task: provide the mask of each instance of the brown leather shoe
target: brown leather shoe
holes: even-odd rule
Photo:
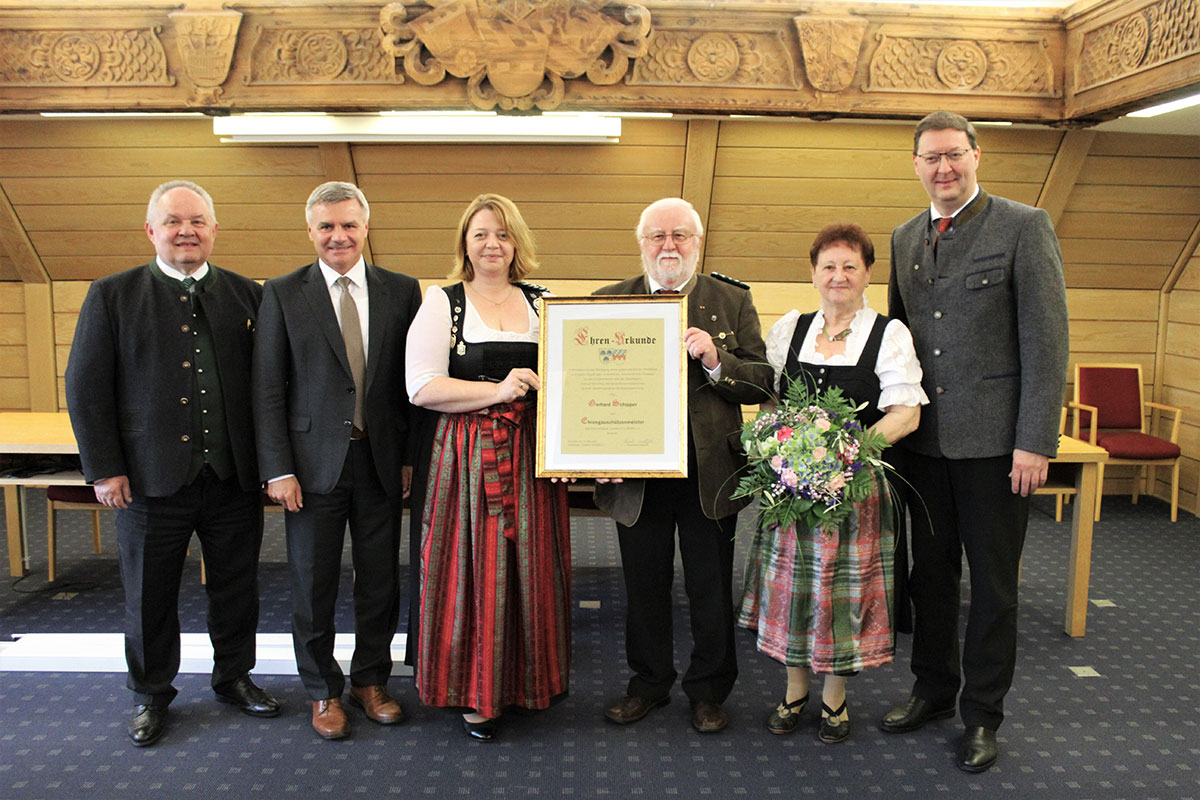
[[[323,738],[329,740],[344,738],[349,735],[350,731],[348,720],[340,698],[334,697],[312,702],[312,725],[317,734]]]
[[[380,685],[362,687],[350,687],[350,703],[362,709],[367,717],[378,724],[387,725],[401,723],[405,719],[404,713],[399,703],[389,695],[385,686]]]
[[[725,728],[728,723],[728,717],[720,705],[704,701],[698,701],[693,704],[691,724],[700,733],[715,733]]]
[[[669,696],[664,696],[660,698],[646,698],[630,695],[626,695],[605,711],[605,716],[608,720],[618,724],[629,724],[639,721],[655,708],[668,704],[670,700]]]

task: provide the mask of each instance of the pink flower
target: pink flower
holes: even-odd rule
[[[773,470],[774,470],[778,473],[782,469],[783,463],[783,458],[778,455],[774,455],[770,460],[770,464]]]
[[[818,446],[813,449],[812,455],[815,460],[818,461],[824,460],[827,454],[827,449],[822,446]]]
[[[815,427],[819,430],[824,432],[829,430],[832,424],[826,419],[822,418],[818,418],[814,423]]]
[[[829,482],[828,487],[829,491],[838,491],[845,487],[845,477],[840,473],[838,473],[833,476]]]
[[[784,442],[790,439],[794,432],[792,428],[785,426],[777,430],[776,439],[780,442]]]
[[[782,482],[790,488],[795,488],[798,483],[798,478],[795,472],[790,468],[784,470],[781,475]]]

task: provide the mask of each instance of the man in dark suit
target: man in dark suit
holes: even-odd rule
[[[218,699],[255,716],[277,716],[280,704],[251,680],[259,606],[257,569],[262,533],[262,516],[252,423],[248,411],[254,326],[261,290],[255,282],[207,263],[218,228],[211,197],[195,183],[173,180],[156,188],[149,201],[145,229],[158,254],[154,262],[94,281],[81,309],[66,373],[68,407],[86,477],[100,502],[115,510],[119,556],[126,601],[127,684],[138,703],[127,730],[134,745],[149,746],[162,736],[180,662],[178,595],[187,548],[193,531],[198,535],[207,569],[208,627],[214,653],[212,685]]]
[[[665,198],[644,209],[637,230],[645,274],[597,290],[600,295],[686,293],[690,326],[685,333],[688,361],[688,477],[684,479],[633,479],[597,485],[594,502],[617,522],[627,595],[626,650],[632,672],[626,694],[605,711],[606,718],[621,725],[636,722],[656,707],[667,704],[676,675],[673,656],[671,591],[674,575],[675,536],[678,529],[694,646],[682,686],[691,703],[693,726],[700,732],[717,732],[728,724],[722,705],[737,678],[732,587],[734,540],[737,513],[749,500],[730,500],[744,459],[740,448],[741,404],[762,402],[774,376],[766,360],[759,319],[746,285],[696,272],[703,232],[701,219],[690,203],[678,198]]]
[[[916,432],[902,441],[908,464],[907,477],[921,500],[912,509],[912,569],[910,589],[915,608],[912,670],[916,679],[910,698],[880,720],[883,731],[906,732],[954,714],[956,701],[965,728],[956,762],[966,772],[990,769],[997,756],[995,732],[1003,720],[1003,699],[1011,685],[1016,659],[1017,581],[1028,512],[1028,496],[1046,481],[1049,458],[1055,456],[1068,353],[1068,322],[1061,254],[1049,216],[1044,211],[985,193],[975,181],[980,154],[973,125],[957,114],[937,111],[919,122],[914,135],[913,164],[932,205],[892,234],[889,315],[909,326],[924,372],[923,386],[931,401]],[[958,626],[963,551],[970,567],[971,603],[960,657]]]
[[[345,530],[349,522],[354,573],[355,644],[350,673],[350,701],[378,724],[394,724],[403,720],[403,710],[386,689],[392,666],[390,646],[397,627],[401,507],[411,479],[411,461],[407,460],[410,407],[404,383],[405,342],[409,325],[421,302],[417,280],[364,263],[362,251],[368,230],[369,206],[361,191],[351,183],[329,182],[317,187],[307,201],[308,234],[319,256],[316,262],[265,284],[253,370],[254,411],[261,473],[271,498],[284,506],[289,565],[292,579],[294,645],[299,673],[312,700],[313,730],[326,739],[343,738],[350,730],[341,699],[346,679],[333,653],[335,634],[334,616]]]

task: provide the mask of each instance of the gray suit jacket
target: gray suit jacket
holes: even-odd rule
[[[330,493],[338,481],[349,447],[354,407],[354,384],[337,318],[317,262],[291,273],[265,282],[253,368],[254,417],[258,440],[259,470],[263,480],[294,473],[304,492]],[[401,495],[401,466],[411,463],[408,438],[411,411],[404,382],[405,346],[409,325],[422,299],[416,279],[367,264],[369,316],[364,412],[377,473],[389,495],[399,502]]]
[[[1060,411],[1064,396],[1069,345],[1067,312],[1061,253],[1049,216],[1042,210],[982,192],[958,217],[954,228],[942,235],[935,261],[928,209],[894,230],[891,241],[891,274],[889,284],[889,315],[909,326],[924,373],[923,386],[932,403],[923,410],[919,430],[902,440],[902,446],[925,455],[957,459],[1001,456],[1017,448],[1052,457],[1056,454]]]
[[[81,309],[66,372],[66,393],[71,422],[79,446],[84,475],[89,483],[125,474],[135,495],[168,497],[183,487],[191,461],[191,399],[194,381],[190,366],[194,345],[190,331],[192,313],[187,294],[156,276],[148,264],[93,281]],[[258,304],[262,291],[256,282],[211,265],[199,300],[213,335],[232,454],[241,487],[250,492],[259,486],[255,461],[254,434],[249,408],[251,358]]]
[[[750,502],[747,497],[736,501],[729,499],[738,484],[738,471],[746,464],[739,440],[742,422],[741,405],[763,402],[773,381],[773,371],[767,362],[759,318],[748,290],[699,273],[688,295],[688,324],[711,333],[717,346],[721,365],[720,382],[712,382],[698,360],[688,360],[688,427],[695,448],[702,513],[714,520],[734,514]],[[618,484],[597,484],[594,503],[623,525],[634,525],[641,513],[645,479],[628,479]],[[597,289],[596,295],[649,294],[648,284],[644,275]]]

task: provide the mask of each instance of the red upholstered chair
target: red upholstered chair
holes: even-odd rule
[[[96,499],[93,487],[86,485],[60,485],[47,487],[48,580],[52,583],[55,579],[56,564],[57,512],[61,510],[89,510],[92,516],[93,550],[95,554],[101,554],[100,512],[104,507]]]
[[[1181,453],[1178,439],[1182,411],[1178,408],[1144,400],[1142,372],[1140,364],[1096,363],[1077,363],[1075,368],[1074,401],[1096,407],[1098,430],[1090,441],[1109,452],[1108,465],[1133,465],[1138,468],[1133,483],[1132,500],[1136,504],[1139,493],[1139,481],[1146,479],[1150,487],[1154,486],[1155,467],[1172,466],[1171,521],[1177,521],[1178,495]],[[1100,518],[1105,463],[1100,463],[1095,519]],[[1169,433],[1166,437],[1151,435],[1156,419],[1162,434],[1167,414],[1173,415]],[[1079,424],[1090,424],[1090,413],[1080,410],[1072,434],[1078,437]]]

